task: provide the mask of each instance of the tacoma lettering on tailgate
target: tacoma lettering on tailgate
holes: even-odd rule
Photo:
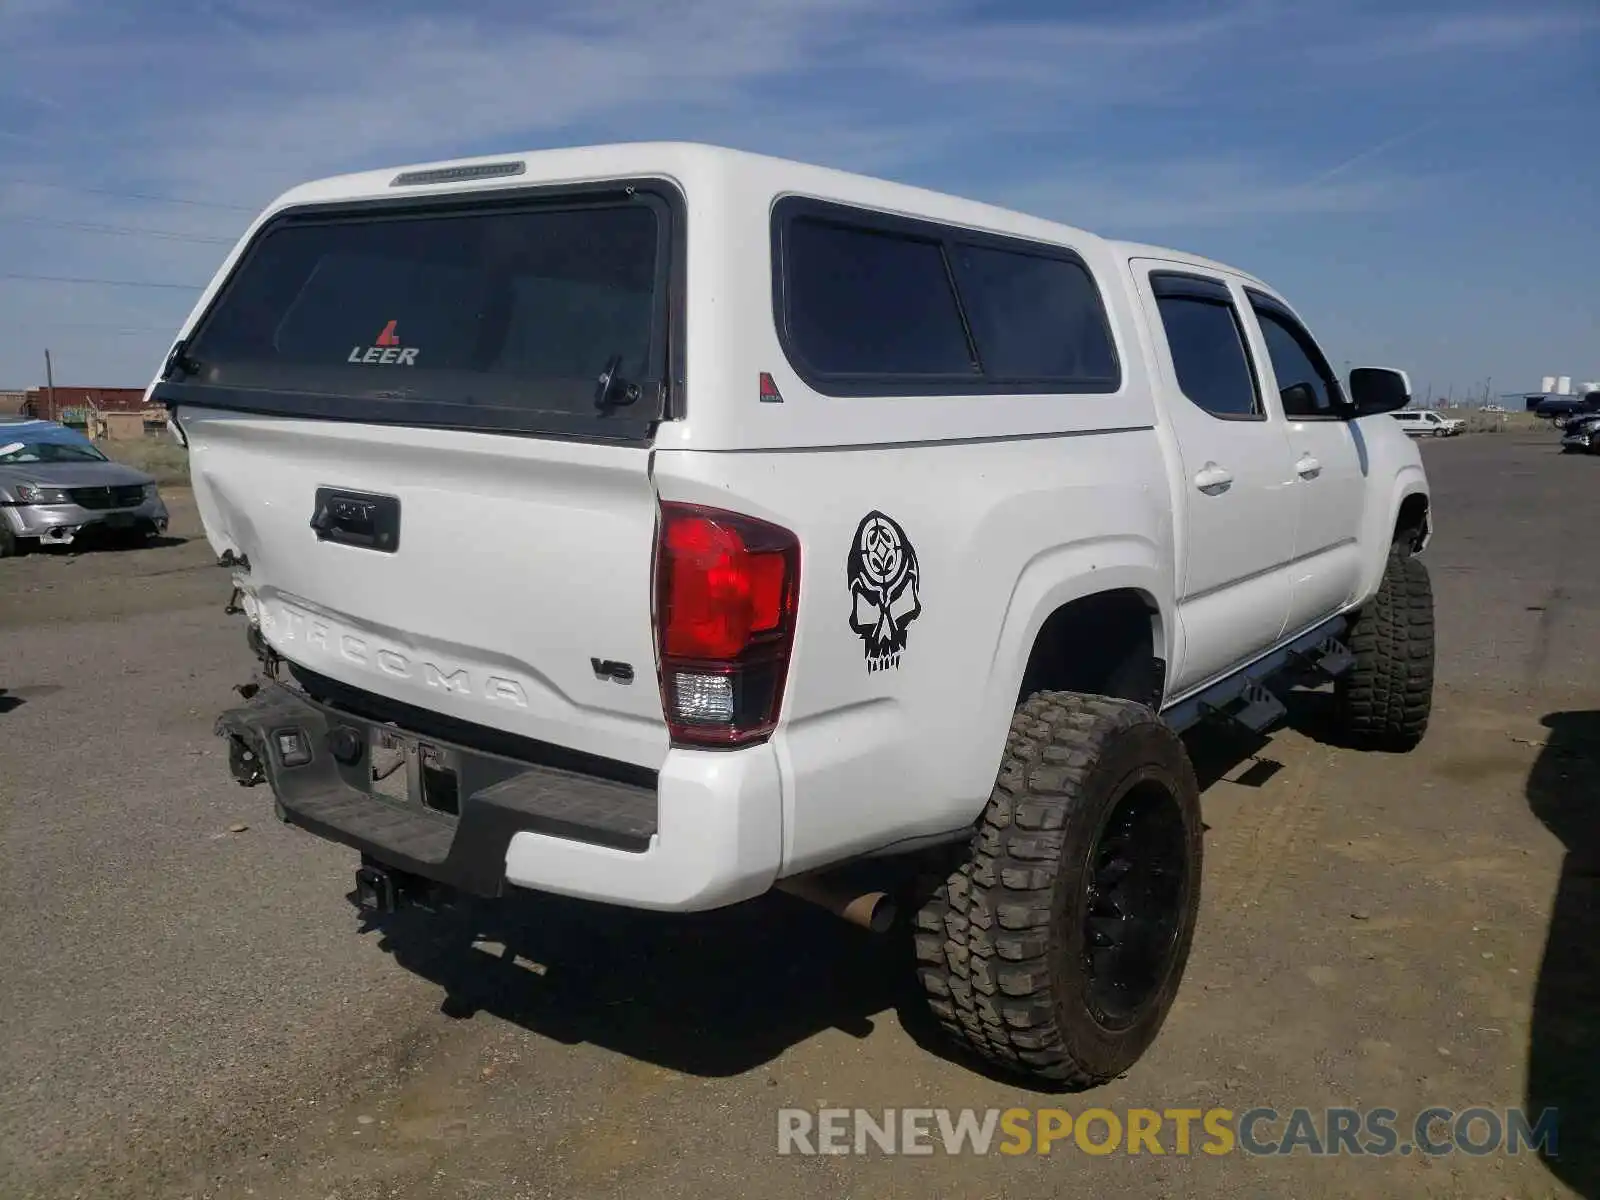
[[[473,697],[490,703],[525,708],[529,703],[526,689],[517,679],[491,674],[473,675],[468,668],[454,664],[433,662],[377,641],[369,636],[347,632],[325,618],[304,612],[282,601],[260,605],[262,630],[290,659],[297,658],[288,647],[297,644],[315,652],[323,658],[333,658],[382,675],[416,682],[431,690]]]

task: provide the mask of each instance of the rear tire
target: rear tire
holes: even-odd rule
[[[1379,591],[1357,618],[1347,640],[1356,662],[1335,684],[1336,710],[1340,729],[1351,743],[1362,748],[1404,752],[1421,742],[1430,721],[1435,665],[1434,605],[1429,574],[1423,561],[1396,547],[1391,553]]]
[[[1115,1078],[1134,1064],[1159,1033],[1176,995],[1191,947],[1199,904],[1202,842],[1197,780],[1181,740],[1147,707],[1130,701],[1062,692],[1039,692],[1025,701],[1014,715],[1001,769],[968,855],[917,914],[915,939],[920,979],[935,1018],[950,1036],[1002,1070],[1049,1084],[1083,1088]]]

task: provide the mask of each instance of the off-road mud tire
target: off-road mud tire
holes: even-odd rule
[[[1336,681],[1335,710],[1341,733],[1352,745],[1365,749],[1405,752],[1419,744],[1427,730],[1431,714],[1435,667],[1435,624],[1431,581],[1425,563],[1398,547],[1392,551],[1377,596],[1363,608],[1346,638],[1356,663]]]
[[[1181,740],[1148,707],[1126,700],[1042,691],[1023,701],[1013,718],[999,774],[968,854],[916,914],[915,941],[919,975],[934,1017],[949,1035],[1003,1072],[1062,1089],[1091,1087],[1124,1073],[1156,1038],[1178,989],[1193,938],[1200,891],[1202,832],[1196,777]],[[1175,807],[1174,843],[1181,847],[1182,878],[1176,881],[1175,927],[1165,963],[1149,998],[1134,1017],[1110,1029],[1091,1012],[1084,926],[1091,858],[1104,827],[1132,786],[1165,790]]]

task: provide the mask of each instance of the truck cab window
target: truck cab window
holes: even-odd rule
[[[1268,351],[1286,416],[1290,418],[1337,417],[1346,403],[1342,390],[1325,360],[1303,328],[1273,307],[1258,303],[1254,308]]]

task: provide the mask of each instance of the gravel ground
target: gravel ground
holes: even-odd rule
[[[1128,1076],[1085,1096],[1038,1096],[954,1062],[929,1032],[906,982],[903,942],[866,935],[780,897],[697,919],[672,919],[538,899],[508,910],[362,928],[348,901],[353,855],[276,824],[266,794],[233,786],[210,722],[252,666],[186,494],[173,493],[174,539],[150,550],[32,556],[0,566],[0,1196],[511,1197],[934,1196],[1359,1194],[1518,1197],[1600,1194],[1597,902],[1600,855],[1600,563],[1584,551],[1600,500],[1600,462],[1556,454],[1549,434],[1471,436],[1426,445],[1439,529],[1428,553],[1440,618],[1440,684],[1434,729],[1411,756],[1356,755],[1320,740],[1316,697],[1254,758],[1212,742],[1194,747],[1206,778],[1207,863],[1201,928],[1180,1000],[1155,1048]],[[1560,1158],[1084,1155],[779,1157],[774,1138],[779,1107],[1277,1108],[1347,1105],[1414,1113],[1427,1105],[1562,1107]]]

